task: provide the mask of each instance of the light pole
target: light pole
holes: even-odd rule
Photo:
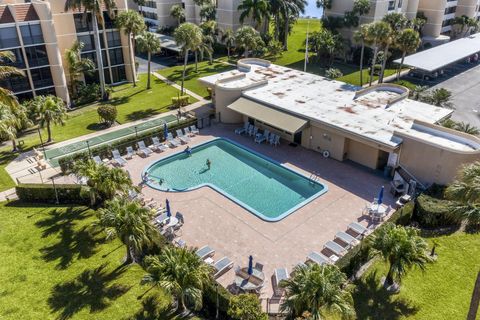
[[[37,127],[37,132],[38,132],[41,144],[44,157],[45,159],[46,157],[45,148],[41,134],[40,129],[40,127]]]
[[[136,138],[138,141],[138,137],[137,126],[134,127],[135,131]]]
[[[58,194],[54,180],[54,177],[51,177],[52,182],[55,194],[56,199],[56,203],[58,206],[59,202]]]
[[[218,283],[215,283],[216,295],[216,314],[215,319],[218,319],[219,317],[219,305],[218,288]]]
[[[87,139],[86,141],[88,152],[90,157],[92,157],[92,154],[90,149],[89,142]]]

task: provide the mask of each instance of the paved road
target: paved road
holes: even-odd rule
[[[479,128],[480,128],[480,65],[450,78],[440,83],[433,87],[434,89],[439,88],[444,88],[451,91],[453,96],[452,102],[454,102],[455,110],[452,116],[452,120],[467,122]]]
[[[154,55],[152,58],[151,66],[151,70],[152,72],[156,71],[172,66],[176,65],[176,58],[174,57],[165,57]],[[138,73],[147,73],[148,68],[147,63],[147,56],[145,55],[141,55],[137,54],[136,56],[136,60],[139,64],[138,71]]]

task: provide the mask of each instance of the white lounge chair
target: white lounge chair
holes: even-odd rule
[[[271,132],[269,139],[268,138],[268,143],[271,145],[273,145],[275,141],[276,134],[272,133]]]
[[[177,137],[182,143],[186,144],[192,140],[187,136],[185,135],[181,129],[177,129],[176,131]]]
[[[200,134],[199,133],[199,129],[197,129],[196,125],[191,125],[190,128],[191,133],[194,135]]]
[[[113,162],[119,165],[120,166],[124,166],[127,162],[120,154],[118,150],[117,149],[113,149],[115,150],[112,150]]]
[[[320,253],[313,251],[307,257],[307,261],[310,261],[319,264],[319,265],[328,264],[330,263],[330,259],[324,255]]]
[[[152,141],[154,143],[148,147],[151,149],[157,151],[162,152],[168,149],[169,148],[162,143],[161,143],[158,137],[152,137]]]
[[[273,281],[274,292],[276,296],[280,296],[283,294],[284,290],[280,285],[281,282],[289,279],[290,277],[287,269],[285,268],[278,268],[274,270],[274,277]]]
[[[99,164],[103,164],[103,162],[101,158],[99,157],[101,156],[93,156],[92,158],[95,163],[101,165]]]
[[[146,157],[150,156],[153,152],[150,148],[146,147],[144,141],[139,141],[137,144],[139,149],[138,152],[138,153],[142,154]]]
[[[132,146],[128,146],[126,149],[127,155],[126,153],[125,157],[127,160],[132,159],[134,154],[135,154],[135,152]]]
[[[280,145],[280,137],[279,135],[275,135],[275,139],[273,144],[275,145],[273,146],[277,146]]]
[[[247,121],[243,124],[245,125],[241,128],[239,128],[235,129],[235,133],[240,135],[246,133],[248,130],[250,125],[248,121]]]
[[[166,139],[170,146],[175,147],[179,146],[180,144],[181,143],[172,137],[174,136],[170,133],[169,132]]]
[[[201,248],[196,251],[197,256],[198,256],[203,260],[214,255],[215,254],[215,250],[211,248],[208,245]]]
[[[329,241],[325,244],[325,248],[326,248],[331,251],[336,255],[339,256],[343,256],[346,252],[346,248],[343,247],[339,244],[333,241]]]
[[[363,238],[368,229],[362,225],[356,222],[353,222],[348,225],[348,229],[352,230],[353,231],[357,234],[356,238],[359,239]]]
[[[189,128],[190,127],[186,127],[182,130],[184,130],[185,134],[186,135],[190,137],[190,136],[194,136],[194,134],[192,134]]]
[[[358,243],[358,240],[352,236],[342,231],[340,231],[335,235],[335,239],[339,239],[350,247]]]
[[[260,144],[265,141],[269,141],[268,140],[270,134],[269,130],[265,129],[263,135],[256,137],[255,138],[255,142]]]
[[[213,268],[214,266],[215,272],[214,277],[215,279],[219,277],[228,270],[233,267],[233,262],[227,257],[223,257],[223,258],[214,263]]]

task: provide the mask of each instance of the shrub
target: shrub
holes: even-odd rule
[[[414,213],[415,205],[413,201],[410,201],[401,208],[399,209],[394,213],[392,215],[388,220],[389,221],[396,224],[405,226],[410,224]]]
[[[100,117],[109,128],[115,121],[118,113],[116,107],[112,105],[103,105],[99,107],[98,106],[97,113],[98,113]]]
[[[451,226],[459,223],[450,213],[452,205],[452,202],[447,200],[436,198],[426,194],[422,194],[416,199],[414,215],[414,219],[423,227],[428,228],[434,228]]]
[[[55,203],[56,199],[55,190],[52,184],[19,184],[16,188],[16,193],[20,200],[27,202],[42,203]],[[59,203],[89,204],[90,199],[89,196],[88,187],[80,185],[59,184],[54,186],[56,187]]]
[[[180,108],[185,106],[189,104],[189,96],[187,95],[182,95],[184,96],[172,97],[172,103],[176,108]]]
[[[340,69],[334,68],[329,68],[325,73],[326,77],[333,79],[338,78],[343,76],[343,74]]]
[[[260,302],[257,296],[253,294],[240,294],[242,295],[233,296],[230,300],[230,304],[228,310],[228,315],[234,320],[267,320],[268,318],[266,314],[262,310]]]
[[[212,280],[212,282],[204,288],[203,299],[203,310],[209,314],[214,315],[216,310],[217,300],[217,289],[218,291],[218,301],[220,317],[221,319],[225,319],[228,311],[232,294],[219,284],[215,286],[216,282]]]
[[[91,84],[82,84],[78,87],[77,96],[75,103],[75,104],[80,105],[90,103],[99,100],[101,96],[101,92],[100,87],[98,84],[93,83]]]
[[[283,54],[283,44],[276,40],[271,40],[273,41],[270,41],[267,48],[267,52],[270,56],[275,57],[279,56],[279,55]]]

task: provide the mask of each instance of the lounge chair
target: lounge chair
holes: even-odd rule
[[[333,241],[328,241],[325,245],[324,247],[331,251],[337,256],[342,256],[345,254],[346,250],[347,249],[343,247],[339,244]]]
[[[353,222],[348,225],[348,229],[352,230],[353,231],[357,234],[356,238],[359,239],[363,238],[363,237],[368,230],[367,228],[360,224],[356,222]]]
[[[196,125],[191,125],[190,128],[191,133],[194,135],[200,134],[199,133],[199,129],[197,129]]]
[[[134,151],[132,146],[128,146],[126,149],[127,155],[126,153],[125,157],[127,160],[132,159],[134,154],[135,154],[135,151]]]
[[[330,263],[330,259],[324,255],[320,253],[313,251],[307,257],[307,261],[310,261],[319,264],[319,265],[328,264]]]
[[[170,133],[169,132],[166,139],[167,141],[170,145],[170,146],[175,147],[179,146],[180,144],[181,143],[172,137],[174,136]]]
[[[337,238],[341,240],[343,242],[349,245],[350,247],[354,245],[358,242],[358,240],[352,236],[342,231],[340,231],[335,235],[335,239]]]
[[[34,155],[34,157],[38,160],[42,160],[44,159],[44,155],[43,153],[39,151],[34,147],[33,149]]]
[[[161,143],[158,137],[152,137],[152,141],[154,143],[148,147],[151,149],[157,151],[162,152],[168,149],[169,148],[162,143]]]
[[[249,132],[249,135],[255,137],[256,137],[256,135],[258,132],[258,127],[256,127],[254,126],[252,130],[252,131]]]
[[[203,260],[214,255],[215,254],[215,250],[211,248],[208,245],[201,248],[196,251],[197,256],[198,256]]]
[[[274,270],[274,277],[273,281],[274,292],[276,296],[280,296],[283,294],[284,290],[280,285],[281,282],[289,279],[290,277],[287,269],[285,268],[278,268]]]
[[[223,258],[214,263],[213,268],[214,266],[215,272],[214,277],[215,279],[219,277],[228,270],[233,267],[233,262],[227,257],[223,257]]]
[[[190,130],[189,127],[186,127],[182,130],[184,130],[185,134],[186,135],[190,137],[193,136],[193,135]]]
[[[269,130],[265,129],[263,135],[256,137],[255,138],[255,142],[260,144],[265,141],[269,141],[268,140],[270,134]]]
[[[132,189],[130,190],[128,190],[128,196],[129,200],[142,200],[143,202],[143,194],[137,192],[136,190]]]
[[[277,146],[280,145],[280,137],[279,135],[275,135],[275,139],[273,144],[275,145],[273,146]]]
[[[239,128],[235,129],[235,133],[240,135],[246,133],[248,130],[250,125],[248,121],[247,121],[243,124],[245,125],[241,128]]]
[[[176,131],[177,137],[182,143],[186,144],[192,140],[187,136],[185,135],[181,129],[177,129]]]
[[[112,161],[116,164],[120,166],[124,166],[127,162],[120,154],[118,150],[117,149],[113,149],[115,150],[112,150],[112,157],[113,157]]]
[[[101,158],[99,157],[101,156],[93,156],[92,158],[95,163],[101,165],[99,164],[103,164],[103,162]]]
[[[273,145],[275,141],[276,134],[272,133],[271,132],[269,139],[268,138],[268,143],[271,145]]]
[[[138,152],[146,157],[151,156],[149,155],[153,153],[153,151],[147,147],[146,146],[144,142],[145,141],[139,141],[137,144],[139,149]]]
[[[179,248],[183,248],[186,247],[186,241],[182,239],[178,239],[175,241],[175,245],[179,247]]]

